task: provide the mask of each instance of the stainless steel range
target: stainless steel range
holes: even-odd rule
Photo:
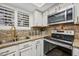
[[[71,49],[72,49],[72,45],[74,40],[74,31],[72,30],[63,30],[65,31],[52,30],[51,38],[50,36],[47,41],[51,42],[52,43],[66,48]]]
[[[69,51],[70,54],[69,55],[73,54],[72,53],[72,47],[74,46],[72,46],[74,39],[74,31],[72,30],[63,30],[65,31],[52,30],[52,32],[51,37],[44,37],[46,38],[44,42],[44,50],[45,54],[50,51],[52,50],[52,51],[56,49],[60,50],[58,49],[63,50],[67,52]],[[55,53],[54,51],[53,53]],[[57,52],[56,51],[56,53],[57,53]]]

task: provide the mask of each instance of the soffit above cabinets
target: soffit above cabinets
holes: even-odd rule
[[[40,7],[44,6],[46,4],[44,3],[33,3],[35,6]]]
[[[4,3],[2,4],[8,5],[13,7],[22,9],[26,11],[32,12],[37,9],[38,10],[42,12],[46,10],[52,6],[53,6],[58,3]]]

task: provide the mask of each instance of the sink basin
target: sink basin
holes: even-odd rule
[[[27,39],[27,40],[31,38],[29,37],[17,37],[17,42],[19,40],[23,40]]]
[[[11,42],[15,42],[15,40],[0,40],[0,44],[10,43]]]

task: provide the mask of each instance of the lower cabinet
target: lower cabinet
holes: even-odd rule
[[[17,56],[18,55],[18,51],[17,46],[10,46],[12,47],[8,47],[6,48],[0,49],[0,56]]]
[[[41,47],[40,43],[38,44],[36,44],[36,56],[41,56]]]
[[[32,42],[24,42],[26,43],[19,44],[19,55],[22,56],[31,56],[32,54],[32,50],[33,46],[32,48]]]
[[[43,39],[37,39],[39,40],[35,40],[33,41],[27,42],[20,44],[19,44],[15,46],[11,46],[6,48],[0,49],[0,56],[43,56]]]
[[[24,49],[20,51],[20,56],[32,56],[32,48],[30,47],[25,49]]]
[[[41,39],[39,39],[31,42],[27,42],[19,45],[19,52],[20,56],[42,56],[43,54],[43,40]]]
[[[43,39],[40,39],[36,41],[36,56],[43,56]]]
[[[73,56],[79,56],[79,48],[74,47],[73,50]]]

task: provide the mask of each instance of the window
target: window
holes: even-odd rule
[[[26,14],[22,12],[19,12],[18,10],[18,26],[23,27],[29,27],[29,16]]]
[[[14,10],[4,6],[0,6],[0,27],[1,25],[4,26],[13,26],[14,24]]]

